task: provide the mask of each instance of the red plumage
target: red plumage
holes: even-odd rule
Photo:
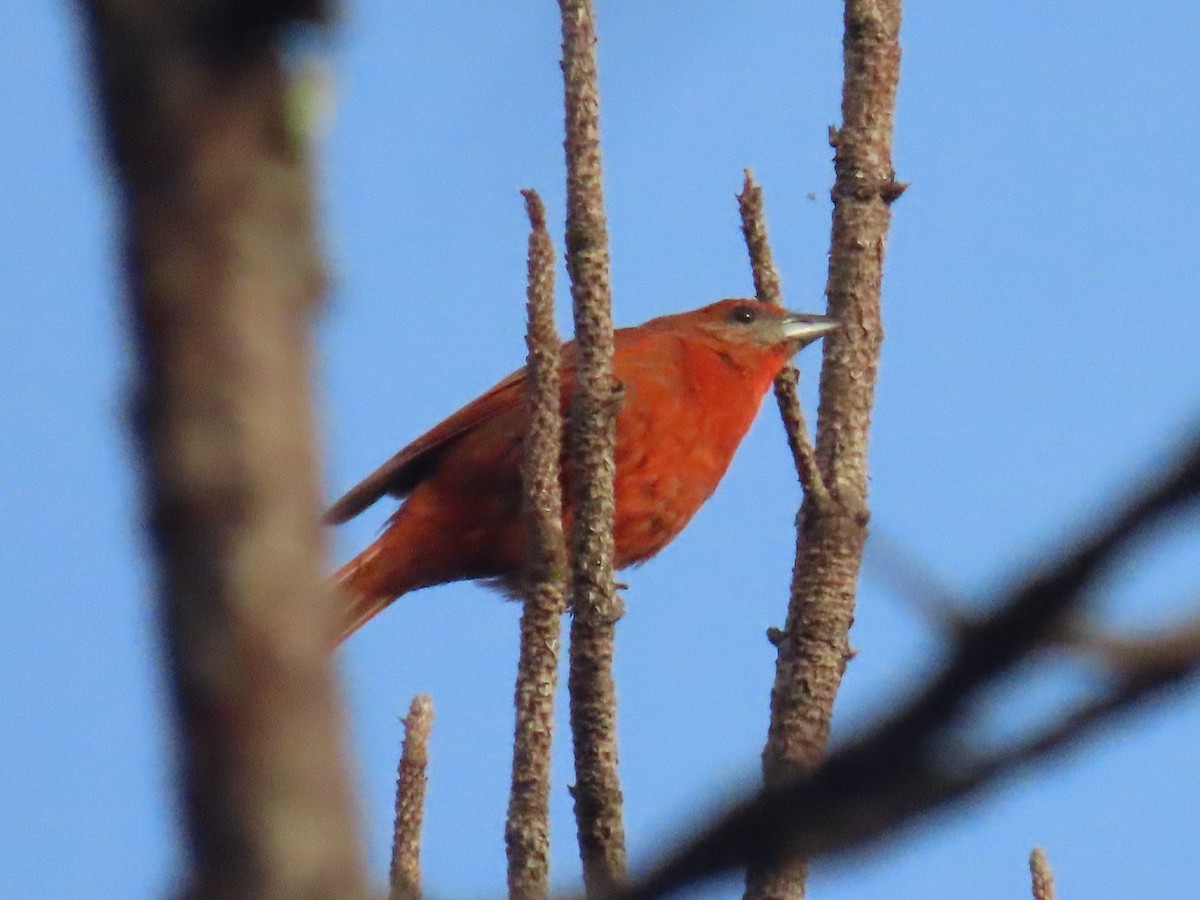
[[[772,382],[794,352],[837,326],[826,317],[795,314],[751,300],[725,300],[691,312],[662,317],[615,332],[614,375],[625,391],[617,422],[615,494],[615,568],[622,568],[649,559],[675,538],[717,486]],[[374,543],[339,570],[335,577],[349,598],[343,638],[404,593],[423,587],[466,579],[494,579],[516,592],[525,559],[527,530],[522,511],[521,464],[528,415],[524,369],[512,374],[404,448],[330,508],[327,519],[334,523],[348,520],[386,494],[407,498]],[[574,387],[574,343],[563,344],[561,404],[566,416]],[[564,529],[570,530],[572,466],[563,456]]]

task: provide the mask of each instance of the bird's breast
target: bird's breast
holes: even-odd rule
[[[714,491],[757,412],[767,384],[713,356],[697,361],[684,358],[680,364],[625,376],[625,396],[617,427],[616,520],[615,524],[616,564],[620,567],[644,561],[667,545],[685,526]]]

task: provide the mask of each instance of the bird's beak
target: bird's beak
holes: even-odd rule
[[[782,325],[784,335],[787,340],[796,343],[798,347],[802,347],[841,327],[841,323],[831,317],[815,314],[793,313],[789,312],[783,320]]]

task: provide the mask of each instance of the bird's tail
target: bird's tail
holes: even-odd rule
[[[395,560],[395,555],[383,547],[382,537],[340,568],[334,575],[334,580],[339,590],[342,615],[337,643],[342,643],[360,627],[414,586],[397,584]]]

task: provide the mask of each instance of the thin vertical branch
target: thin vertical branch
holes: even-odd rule
[[[531,227],[528,252],[527,325],[527,369],[529,417],[522,472],[524,498],[529,524],[529,559],[524,580],[528,585],[521,620],[521,632],[515,700],[516,716],[511,790],[506,825],[507,874],[509,897],[527,900],[547,897],[549,873],[549,804],[552,737],[562,616],[565,610],[566,551],[563,531],[560,468],[562,429],[560,370],[560,341],[554,321],[554,248],[546,226],[545,209],[537,192],[527,189],[524,194]]]
[[[422,694],[414,697],[404,721],[405,734],[398,768],[392,853],[389,875],[389,900],[418,900],[422,896],[421,883],[420,848],[427,785],[428,745],[434,713],[432,700],[428,695]]]
[[[904,189],[895,180],[891,150],[900,57],[901,0],[846,0],[844,20],[843,126],[829,133],[835,156],[834,202],[828,284],[829,313],[844,326],[826,339],[821,379],[816,456],[831,502],[820,504],[807,495],[801,510],[790,602],[784,630],[773,635],[778,651],[769,730],[762,762],[768,784],[813,769],[824,755],[834,703],[850,653],[848,638],[869,518],[867,502],[867,445],[882,331],[880,302],[884,253],[892,203]],[[807,867],[799,858],[773,870],[754,867],[747,873],[748,900],[802,898]]]
[[[586,890],[593,895],[626,878],[626,859],[620,785],[617,772],[616,704],[612,670],[614,630],[621,611],[613,580],[613,556],[615,419],[621,394],[612,374],[613,333],[607,231],[603,206],[595,25],[591,0],[560,0],[563,36],[567,177],[566,257],[571,283],[577,350],[577,382],[571,408],[570,454],[574,469],[574,518],[571,537],[573,589],[569,684],[576,781],[574,792],[576,822]]]
[[[1035,900],[1055,900],[1056,896],[1053,875],[1045,852],[1040,848],[1034,848],[1030,856],[1029,863],[1032,885],[1032,895]]]
[[[310,164],[286,123],[287,80],[279,60],[279,33],[300,18],[324,20],[323,3],[262,3],[251,15],[238,3],[92,0],[85,6],[101,112],[115,169],[121,210],[129,313],[136,350],[133,426],[158,576],[158,607],[179,740],[177,764],[189,868],[184,880],[188,897],[361,897],[366,891],[350,784],[342,759],[342,716],[326,646],[335,626],[318,515],[316,429],[310,392],[312,320],[324,284],[315,232]]]
[[[807,495],[812,495],[816,504],[828,502],[828,495],[819,470],[799,397],[799,372],[790,360],[774,381],[774,392],[798,477]],[[774,263],[767,230],[762,189],[756,182],[750,169],[745,169],[742,193],[738,197],[743,231],[750,259],[757,300],[782,308],[784,304],[780,279]]]

